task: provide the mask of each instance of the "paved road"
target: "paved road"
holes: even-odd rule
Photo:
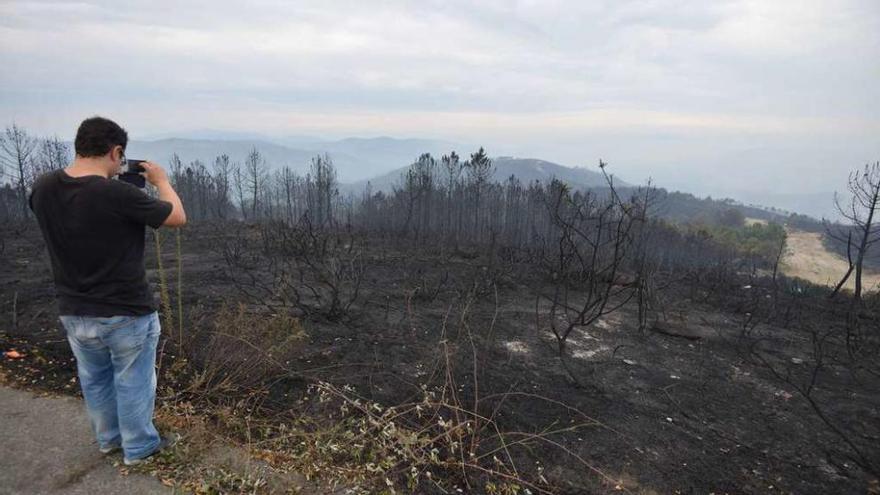
[[[171,489],[162,485],[157,479],[144,475],[121,475],[110,459],[99,453],[82,402],[72,397],[38,397],[34,393],[0,386],[0,494],[171,494]]]

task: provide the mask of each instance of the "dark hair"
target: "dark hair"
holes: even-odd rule
[[[128,136],[126,131],[116,123],[108,119],[97,116],[84,120],[80,125],[77,131],[74,145],[76,155],[83,157],[90,157],[105,156],[115,145],[121,145],[124,151],[127,145]]]

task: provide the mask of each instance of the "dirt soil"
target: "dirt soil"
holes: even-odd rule
[[[603,425],[554,438],[617,483],[610,483],[558,450],[541,451],[544,472],[563,480],[558,493],[774,493],[829,494],[864,493],[876,482],[844,457],[845,445],[816,416],[798,392],[743,356],[740,345],[742,315],[722,311],[716,306],[687,300],[677,303],[677,317],[686,332],[638,332],[634,311],[627,308],[572,337],[570,363],[586,387],[570,383],[555,353],[552,334],[535,317],[534,280],[515,272],[503,274],[495,286],[483,284],[488,267],[467,256],[426,253],[422,256],[388,253],[370,257],[362,294],[350,317],[342,321],[304,320],[309,342],[291,361],[291,366],[314,371],[322,380],[349,385],[371,399],[390,404],[418,396],[421,385],[432,379],[438,367],[437,351],[447,340],[465,350],[464,327],[477,339],[479,372],[475,378],[469,370],[473,359],[464,353],[460,382],[463,395],[519,393],[505,402],[498,422],[512,430],[535,431],[576,420],[570,409],[549,407],[539,395],[577,409]],[[0,350],[15,349],[26,357],[0,360],[10,379],[31,387],[78,395],[73,358],[58,323],[47,256],[37,230],[12,231],[0,230],[5,246],[0,254]],[[246,299],[224,278],[224,263],[212,233],[196,226],[183,231],[183,303],[193,322],[203,321],[221,306]],[[822,375],[818,395],[834,422],[850,425],[880,424],[880,377],[853,387],[840,370],[830,365]],[[808,360],[809,343],[803,334],[779,328],[759,327],[754,332],[767,340],[782,361],[796,365]],[[303,392],[303,384],[292,383],[275,393],[277,403],[295,402]],[[166,267],[174,266],[173,239],[166,235],[163,257]],[[463,293],[479,293],[468,307],[465,324],[449,325],[464,313]],[[156,265],[152,236],[148,235],[147,268]]]
[[[846,259],[838,254],[828,250],[822,241],[822,234],[802,231],[794,229],[787,229],[788,252],[783,261],[782,270],[786,275],[802,279],[818,285],[833,287],[837,284],[848,269],[848,264]],[[863,275],[863,286],[865,290],[876,291],[880,285],[880,274],[873,271],[866,271]],[[844,287],[853,291],[855,284],[855,275],[853,274]]]

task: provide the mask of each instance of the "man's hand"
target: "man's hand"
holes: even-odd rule
[[[140,164],[146,171],[141,173],[150,184],[157,187],[161,184],[169,182],[168,176],[163,168],[158,164],[149,161],[145,161]]]
[[[172,211],[162,225],[173,227],[178,227],[186,224],[186,215],[181,200],[173,188],[164,169],[159,165],[150,161],[145,161],[140,164],[146,170],[141,173],[149,183],[156,187],[158,191],[159,199],[172,203]]]

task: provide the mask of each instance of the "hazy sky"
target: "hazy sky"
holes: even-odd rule
[[[81,118],[96,113],[119,120],[135,136],[207,128],[284,135],[425,137],[488,145],[490,152],[536,156],[574,165],[594,165],[600,156],[615,166],[620,175],[638,181],[649,175],[669,184],[708,192],[781,187],[786,192],[828,190],[851,169],[880,158],[880,0],[641,1],[372,1],[48,2],[0,2],[0,118],[17,121],[36,133],[56,133],[69,139]]]

